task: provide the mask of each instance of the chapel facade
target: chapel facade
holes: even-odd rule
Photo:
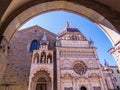
[[[68,22],[67,23],[63,30],[59,30],[61,31],[57,35],[49,31],[38,26],[35,26],[27,28],[26,29],[17,31],[14,36],[10,43],[10,51],[8,63],[3,76],[2,81],[0,88],[0,90],[52,90],[116,90],[113,80],[110,76],[108,72],[109,71],[104,70],[99,61],[99,59],[96,52],[96,46],[95,48],[94,43],[91,39],[89,42],[82,33],[76,28],[70,26]]]

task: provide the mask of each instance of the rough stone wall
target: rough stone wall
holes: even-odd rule
[[[11,53],[9,57],[9,63],[8,63],[5,71],[3,80],[2,82],[3,86],[9,86],[9,88],[12,87],[11,90],[27,90],[28,88],[28,84],[30,69],[32,57],[32,52],[29,52],[29,48],[30,44],[32,41],[32,40],[36,40],[35,39],[39,41],[43,35],[44,32],[46,32],[47,37],[50,42],[50,49],[54,49],[54,46],[53,46],[55,42],[56,36],[56,35],[38,26],[34,26],[29,28],[28,28],[24,30],[18,31],[16,33],[10,43]],[[4,90],[3,88],[2,90]]]
[[[1,40],[0,49],[0,84],[1,86],[3,76],[5,71],[6,66],[8,62],[9,49],[8,42],[4,37],[2,41]]]

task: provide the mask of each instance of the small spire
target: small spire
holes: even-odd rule
[[[44,31],[44,34],[42,38],[42,40],[47,41],[46,33]]]
[[[90,42],[89,40],[90,44],[90,47],[94,47],[94,43],[92,39],[91,38],[90,36]]]
[[[109,64],[106,60],[105,58],[104,61],[105,63],[104,64],[105,66],[109,66]]]
[[[67,20],[66,27],[67,28],[70,26],[68,21]]]
[[[90,42],[93,42],[91,38],[90,36]]]

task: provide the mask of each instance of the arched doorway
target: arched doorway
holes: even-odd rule
[[[37,82],[36,89],[37,90],[47,90],[47,82],[45,78],[44,77],[40,77]]]
[[[86,87],[83,86],[79,89],[82,90],[87,90]]]
[[[35,73],[33,79],[32,77],[29,83],[29,89],[27,90],[52,90],[52,86],[53,88],[52,84],[51,77],[50,77],[48,72],[43,70],[39,70],[41,71],[38,71]]]

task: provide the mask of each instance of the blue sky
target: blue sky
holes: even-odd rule
[[[83,17],[76,14],[71,13],[62,11],[53,11],[55,12],[50,12],[38,15],[39,16],[36,16],[27,22],[22,26],[21,25],[20,29],[23,29],[31,26],[38,25],[41,27],[42,27],[56,34],[58,34],[59,31],[65,27],[67,21],[69,22],[71,27],[75,27],[79,29],[82,34],[88,39],[86,40],[90,40],[90,37],[94,42],[94,43],[97,48],[97,53],[100,60],[101,64],[105,64],[104,63],[105,58],[107,62],[111,65],[116,65],[116,63],[112,55],[109,54],[108,51],[111,47],[112,49],[112,45],[111,43],[103,32],[103,31],[99,29],[96,25],[87,19]]]

